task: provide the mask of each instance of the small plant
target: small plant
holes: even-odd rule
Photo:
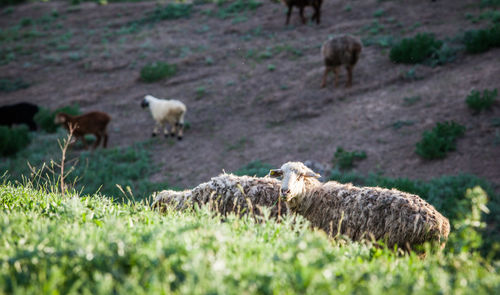
[[[4,79],[0,79],[0,92],[11,92],[16,91],[20,89],[24,89],[29,87],[31,85],[20,78],[12,79],[6,78],[2,78]]]
[[[356,151],[350,152],[345,150],[341,147],[338,147],[334,155],[334,159],[332,160],[333,164],[338,166],[341,169],[349,169],[353,167],[353,163],[355,160],[359,160],[367,158],[366,157],[366,153],[363,151]]]
[[[421,63],[433,55],[437,51],[441,48],[443,42],[439,40],[436,40],[432,34],[424,33],[418,33],[415,37],[411,38],[405,38],[400,42],[393,46],[390,52],[390,58],[393,62],[400,63],[405,63],[410,64]]]
[[[415,122],[413,121],[409,121],[399,120],[391,124],[393,128],[397,130],[401,128],[406,126],[410,126],[414,125]]]
[[[377,9],[373,14],[374,17],[378,18],[384,15],[385,14],[385,10],[381,8],[382,9]]]
[[[268,70],[270,71],[274,71],[276,68],[277,67],[273,64],[269,64],[267,67]]]
[[[421,97],[419,96],[413,96],[409,97],[404,97],[403,100],[403,105],[406,106],[411,106],[415,104],[421,100]]]
[[[27,126],[22,125],[17,127],[11,128],[4,126],[0,126],[0,156],[10,156],[15,154],[19,151],[25,148],[30,142],[29,130]]]
[[[485,52],[492,48],[496,47],[500,47],[500,23],[488,29],[472,30],[466,32],[463,39],[463,43],[465,44],[466,50],[469,53],[475,54]]]
[[[196,94],[196,99],[200,99],[207,94],[207,91],[205,86],[199,86],[198,88],[197,86],[195,93],[196,91],[195,96]]]
[[[235,16],[241,13],[248,11],[253,11],[262,5],[262,2],[254,0],[237,0],[227,4],[227,1],[218,1],[219,8],[216,14],[218,17],[224,19]]]
[[[242,176],[244,175],[262,177],[266,176],[273,167],[273,166],[267,163],[264,163],[259,160],[256,160],[242,167],[233,173],[236,175]]]
[[[140,75],[142,80],[149,83],[158,81],[167,77],[171,77],[176,73],[177,69],[175,65],[162,62],[153,62],[155,63],[150,63],[144,66],[141,70]]]
[[[478,113],[482,111],[483,110],[487,110],[491,109],[492,106],[495,101],[498,94],[498,93],[497,89],[491,90],[484,89],[482,97],[480,92],[476,90],[472,90],[470,94],[467,96],[466,101],[467,105],[476,113]]]
[[[31,18],[25,18],[21,19],[20,23],[19,23],[21,27],[27,27],[33,25],[34,22],[33,21]]]
[[[153,23],[165,20],[170,20],[184,18],[189,18],[191,14],[192,10],[192,4],[171,3],[163,7],[158,5],[154,10],[147,13],[146,17],[139,21],[139,23]]]
[[[70,106],[66,106],[55,110],[54,112],[49,109],[45,108],[41,108],[35,116],[34,119],[37,124],[40,128],[48,133],[55,133],[59,126],[54,122],[56,114],[62,112],[66,113],[70,115],[80,115],[79,105],[72,105]]]
[[[464,135],[466,128],[463,126],[453,121],[447,121],[445,122],[438,122],[434,128],[430,131],[424,131],[422,138],[416,145],[416,153],[426,159],[439,159],[444,158],[449,151],[454,151],[456,148],[456,139]]]
[[[343,9],[345,13],[346,12],[351,12],[352,10],[352,6],[348,4],[346,5],[345,5]]]

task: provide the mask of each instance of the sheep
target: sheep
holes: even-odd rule
[[[38,113],[39,109],[37,105],[31,103],[25,102],[15,104],[11,105],[0,106],[0,125],[5,125],[10,127],[15,124],[24,124],[28,125],[29,129],[33,131],[37,130],[37,126],[34,120],[34,116]]]
[[[301,19],[303,24],[307,23],[306,22],[306,19],[304,15],[304,8],[307,6],[312,6],[314,9],[314,13],[311,18],[312,21],[316,20],[316,22],[319,26],[320,22],[320,19],[321,7],[323,0],[282,0],[282,1],[288,8],[286,20],[286,25],[290,24],[289,23],[290,17],[292,12],[293,6],[297,6],[299,9]]]
[[[323,76],[321,87],[324,88],[326,85],[327,76],[329,71],[334,72],[335,78],[335,86],[338,87],[338,66],[344,65],[348,73],[348,79],[346,85],[347,88],[351,87],[352,83],[352,71],[358,60],[362,49],[362,44],[359,38],[351,35],[341,35],[330,39],[325,42],[324,43],[321,48],[321,53],[324,59],[325,69]]]
[[[427,242],[440,245],[444,248],[450,229],[449,221],[432,206],[416,195],[402,192],[395,189],[390,190],[376,187],[356,187],[351,184],[343,184],[333,181],[322,183],[315,179],[321,176],[307,168],[302,162],[289,162],[282,165],[280,169],[270,170],[270,176],[282,176],[281,189],[281,198],[284,198],[289,211],[302,215],[311,222],[313,226],[322,229],[330,235],[343,234],[354,240],[359,240],[365,238],[384,239],[388,247],[392,247],[396,244],[409,252],[413,247]]]
[[[74,127],[73,134],[77,139],[79,138],[83,143],[86,150],[88,146],[84,136],[87,134],[92,134],[96,137],[96,141],[93,146],[93,149],[96,149],[99,145],[102,137],[104,138],[103,143],[103,147],[106,148],[107,146],[108,136],[106,128],[111,119],[109,115],[103,112],[95,111],[81,115],[77,116],[73,116],[65,113],[58,113],[55,117],[54,123],[58,124],[62,124],[68,131]]]
[[[170,134],[173,138],[177,134],[178,140],[182,140],[183,136],[184,121],[184,117],[187,110],[185,104],[178,100],[171,100],[159,99],[154,97],[150,95],[146,95],[141,103],[141,108],[149,107],[153,118],[156,122],[152,135],[152,138],[156,136],[158,132],[158,128],[162,128],[164,125],[164,136],[168,138],[168,130],[166,125],[167,121],[172,128]]]
[[[278,180],[269,177],[263,178],[244,176],[239,176],[223,173],[207,182],[200,184],[191,190],[179,191],[165,190],[160,192],[156,197],[151,207],[163,211],[166,209],[166,205],[170,205],[179,210],[183,210],[194,207],[196,205],[200,206],[205,204],[209,204],[211,208],[225,216],[229,213],[234,213],[241,215],[249,213],[259,215],[263,214],[261,207],[270,207],[269,216],[275,218],[286,215],[286,207],[281,205],[279,198],[280,185]]]

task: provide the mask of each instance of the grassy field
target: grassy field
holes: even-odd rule
[[[237,219],[233,215],[222,221],[220,216],[213,216],[207,208],[187,213],[171,212],[160,214],[150,210],[146,202],[116,203],[100,195],[81,197],[56,193],[54,187],[36,188],[29,183],[22,186],[4,182],[0,187],[0,204],[2,212],[0,216],[0,294],[67,294],[74,293],[97,294],[123,293],[132,294],[152,293],[157,294],[327,294],[496,294],[500,291],[500,263],[481,256],[473,251],[429,253],[424,260],[414,254],[402,256],[391,250],[373,247],[370,243],[350,243],[341,238],[331,239],[321,232],[309,230],[305,221],[300,218],[286,219],[280,223],[265,219],[256,221],[252,218]]]

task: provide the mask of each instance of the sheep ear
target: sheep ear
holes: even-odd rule
[[[303,175],[306,177],[311,177],[320,178],[321,176],[321,175],[312,171],[308,171]]]
[[[278,177],[283,175],[283,171],[280,169],[271,169],[269,173],[270,176],[273,177]]]

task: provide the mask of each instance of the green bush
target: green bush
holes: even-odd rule
[[[24,89],[30,87],[29,83],[26,82],[20,78],[13,79],[7,78],[2,78],[4,79],[0,79],[0,92],[11,92],[16,91],[20,89]]]
[[[424,131],[422,138],[416,145],[416,153],[426,159],[436,159],[445,158],[447,151],[454,151],[456,148],[456,139],[464,135],[465,131],[465,127],[453,121],[449,121],[445,122],[438,122],[432,131]]]
[[[0,0],[0,7],[3,6],[16,5],[26,2],[26,0]]]
[[[472,90],[470,94],[466,97],[466,102],[469,108],[470,108],[477,113],[481,112],[483,110],[487,110],[491,109],[492,106],[495,101],[498,94],[498,93],[497,89],[491,90],[484,89],[482,97],[480,92],[476,90]]]
[[[411,38],[405,38],[400,42],[393,46],[390,52],[390,58],[393,62],[400,63],[405,63],[410,64],[421,63],[428,59],[440,49],[443,43],[442,41],[436,40],[432,34],[424,33],[418,33],[415,37]]]
[[[334,155],[334,159],[332,160],[333,164],[338,166],[341,169],[348,169],[353,167],[353,163],[355,160],[359,160],[367,158],[366,157],[366,153],[363,151],[354,151],[350,152],[345,150],[341,147],[338,147]]]
[[[495,47],[500,47],[500,23],[488,29],[484,29],[467,31],[464,36],[463,41],[465,45],[466,51],[473,54],[481,53]]]
[[[256,160],[242,167],[233,173],[236,175],[242,176],[243,175],[262,177],[266,176],[273,167],[272,165],[265,163],[261,162],[260,160]]]
[[[30,138],[28,126],[23,125],[11,128],[4,126],[0,126],[0,156],[10,156],[15,154],[19,151],[23,149],[30,143]]]
[[[176,65],[169,64],[164,62],[153,62],[155,63],[150,63],[144,66],[141,70],[140,75],[142,80],[149,83],[158,81],[167,77],[171,77],[176,73],[177,69]]]
[[[66,106],[55,110],[54,112],[49,109],[41,107],[39,111],[35,116],[34,119],[38,126],[43,130],[49,133],[55,133],[59,126],[54,122],[56,114],[62,112],[72,115],[80,115],[79,105],[74,105],[70,106]]]

